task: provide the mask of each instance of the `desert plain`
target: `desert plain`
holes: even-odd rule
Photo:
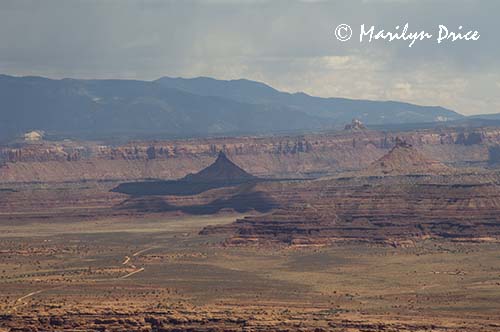
[[[115,190],[124,180],[110,179],[75,181],[3,181],[0,190],[0,331],[372,331],[500,331],[500,243],[497,236],[497,171],[482,166],[489,159],[484,153],[474,160],[467,144],[412,145],[394,140],[386,147],[375,148],[368,135],[355,145],[347,132],[342,138],[347,162],[358,151],[374,150],[356,174],[350,167],[325,177],[291,177],[289,173],[257,183],[230,185],[193,195],[128,195]],[[228,158],[218,165],[216,152],[205,156],[209,171],[225,176],[235,170],[230,158],[242,161],[249,157],[227,149]],[[49,177],[50,173],[42,173],[45,161],[36,159],[30,162],[12,161],[4,164],[4,174],[38,169],[37,177]],[[296,166],[312,168],[315,158],[324,169],[327,152],[280,153],[296,160]],[[458,161],[426,159],[431,150],[449,151],[442,158],[450,158],[457,149],[463,150]],[[59,161],[59,166],[69,169],[92,161]],[[277,156],[265,156],[274,159],[270,173],[278,169]],[[193,206],[217,206],[216,210],[192,209]],[[474,148],[487,151],[480,141]],[[464,169],[465,155],[471,158]]]

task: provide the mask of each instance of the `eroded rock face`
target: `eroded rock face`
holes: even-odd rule
[[[248,173],[233,162],[221,151],[215,161],[209,166],[194,174],[191,173],[179,180],[163,181],[148,181],[123,183],[112,190],[114,191],[135,196],[154,195],[177,195],[183,196],[199,194],[208,190],[225,187],[248,184],[261,180],[256,177]]]
[[[494,165],[492,166],[499,165],[500,163],[500,145],[497,145],[493,146],[488,147],[489,159],[488,161],[489,165]]]
[[[462,130],[447,129],[425,130],[400,133],[386,133],[363,130],[350,132],[280,137],[252,137],[145,142],[135,142],[120,146],[111,146],[85,142],[40,142],[13,147],[0,147],[0,183],[13,182],[59,182],[96,180],[180,179],[190,173],[195,173],[209,165],[220,150],[224,151],[233,161],[250,173],[257,176],[270,176],[293,177],[326,174],[339,171],[362,169],[382,156],[395,145],[396,137],[400,137],[417,149],[425,151],[429,158],[442,162],[463,164],[478,163],[485,163],[489,160],[488,146],[500,143],[500,128],[487,128],[466,133]]]
[[[314,331],[318,332],[335,331],[341,332],[348,331],[452,331],[465,330],[473,332],[490,330],[498,325],[486,322],[473,323],[460,321],[441,322],[437,321],[408,319],[404,321],[390,320],[382,322],[379,317],[358,317],[351,315],[338,314],[335,310],[308,309],[299,311],[293,308],[284,310],[280,308],[242,308],[237,310],[224,308],[189,308],[187,309],[153,309],[133,312],[125,310],[98,310],[93,312],[74,310],[66,312],[28,312],[0,316],[0,327],[8,331],[30,332],[37,331],[117,331],[144,332],[148,331],[167,332],[194,331],[199,332],[232,332],[241,331],[256,332],[279,331],[285,332]]]
[[[346,125],[344,128],[344,130],[348,130],[353,131],[363,130],[367,129],[361,121],[357,119],[353,119],[351,123]]]
[[[279,185],[261,184],[260,189],[279,203],[280,210],[263,216],[253,216],[239,220],[232,224],[222,226],[206,227],[200,234],[226,233],[228,237],[226,244],[253,244],[280,243],[295,245],[325,244],[338,241],[355,241],[396,245],[406,244],[426,238],[448,238],[459,241],[500,241],[500,197],[499,174],[486,172],[469,174],[451,171],[444,165],[436,164],[425,156],[413,151],[413,147],[406,144],[399,144],[386,155],[365,170],[351,176],[296,183],[284,183]]]
[[[216,160],[210,165],[199,172],[194,174],[189,174],[181,180],[189,182],[201,182],[224,181],[226,182],[235,181],[254,180],[256,177],[248,173],[229,159],[224,152],[220,151]]]
[[[468,145],[472,145],[481,144],[483,141],[483,133],[479,132],[472,132],[470,133],[460,133],[457,137],[455,143],[457,144]]]
[[[364,174],[367,174],[371,176],[386,175],[411,175],[434,174],[443,174],[451,172],[451,168],[436,160],[430,159],[411,145],[400,139],[396,139],[396,145],[385,155],[371,164],[364,170]]]
[[[62,143],[3,149],[0,153],[5,164],[0,170],[0,182],[52,182],[96,180],[179,179],[190,173],[195,173],[211,164],[219,151],[224,151],[230,159],[250,173],[257,176],[305,176],[311,173],[323,173],[337,167],[348,168],[369,163],[384,152],[377,147],[380,141],[377,134],[361,134],[356,137],[356,148],[352,146],[353,136],[321,135],[290,137],[204,139],[196,140],[151,142],[139,142],[117,147],[101,146],[89,143],[80,148]]]

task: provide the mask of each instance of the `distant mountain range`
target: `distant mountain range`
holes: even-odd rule
[[[468,117],[471,119],[475,119],[492,120],[500,120],[500,113],[494,113],[492,114],[483,114],[475,115]]]
[[[246,80],[225,81],[202,77],[190,79],[164,77],[154,81],[122,80],[89,80],[67,79],[56,80],[39,77],[16,77],[0,75],[0,141],[11,140],[30,130],[43,130],[46,134],[57,138],[108,139],[119,137],[128,139],[143,138],[166,138],[204,136],[281,133],[339,128],[356,117],[368,125],[402,124],[460,120],[463,116],[453,111],[440,107],[420,106],[401,102],[387,101],[376,101],[313,97],[303,93],[292,94],[278,91],[262,83]]]
[[[380,101],[358,100],[339,98],[324,98],[311,96],[304,93],[292,93],[281,92],[263,83],[241,79],[237,80],[226,81],[203,77],[189,79],[164,77],[155,81],[163,86],[177,89],[199,95],[210,96],[216,96],[234,100],[245,103],[264,105],[278,105],[313,116],[332,120],[343,125],[355,118],[367,124],[410,123],[418,123],[455,120],[464,117],[456,112],[441,107],[431,106],[420,106],[407,103],[391,101]]]

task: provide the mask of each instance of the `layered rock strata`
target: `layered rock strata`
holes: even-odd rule
[[[500,143],[500,128],[465,129],[439,129],[392,133],[375,132],[366,130],[347,132],[303,135],[299,136],[222,138],[145,142],[134,142],[120,146],[112,146],[89,142],[37,142],[0,148],[0,183],[17,182],[64,182],[90,180],[178,179],[190,173],[194,173],[209,165],[219,150],[223,151],[236,163],[252,174],[259,176],[273,176],[290,177],[318,175],[363,168],[382,156],[395,145],[396,137],[400,137],[419,150],[425,152],[429,157],[448,164],[468,165],[478,163],[487,163],[490,157],[489,147]]]
[[[398,245],[428,238],[446,238],[462,241],[498,241],[500,237],[500,194],[499,177],[497,173],[462,173],[438,164],[428,164],[426,157],[415,155],[411,147],[399,146],[380,159],[398,171],[394,174],[379,172],[380,160],[376,161],[365,170],[357,175],[296,183],[281,184],[281,189],[276,185],[262,184],[260,190],[265,192],[281,205],[279,210],[266,215],[248,217],[224,226],[205,227],[201,234],[222,233],[228,234],[226,244],[271,243],[300,244],[323,244],[338,241],[364,241]],[[378,171],[372,175],[368,174],[374,170]],[[281,193],[295,193],[285,195]]]

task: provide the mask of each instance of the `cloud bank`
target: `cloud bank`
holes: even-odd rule
[[[156,79],[161,76],[210,76],[223,79],[247,78],[262,81],[284,91],[303,91],[313,95],[383,100],[392,99],[427,105],[441,105],[465,114],[492,113],[500,112],[500,62],[499,23],[495,15],[500,11],[500,2],[493,0],[445,0],[441,1],[411,0],[298,1],[262,0],[232,1],[228,0],[130,1],[38,1],[9,0],[0,2],[0,72],[15,75],[38,75],[51,77]],[[341,22],[356,27],[362,24],[388,29],[407,23],[414,29],[435,30],[440,23],[456,29],[459,25],[480,31],[481,40],[441,45],[431,42],[418,42],[411,48],[404,42],[395,43],[377,42],[360,44],[357,35],[344,44],[335,39],[333,32]]]

